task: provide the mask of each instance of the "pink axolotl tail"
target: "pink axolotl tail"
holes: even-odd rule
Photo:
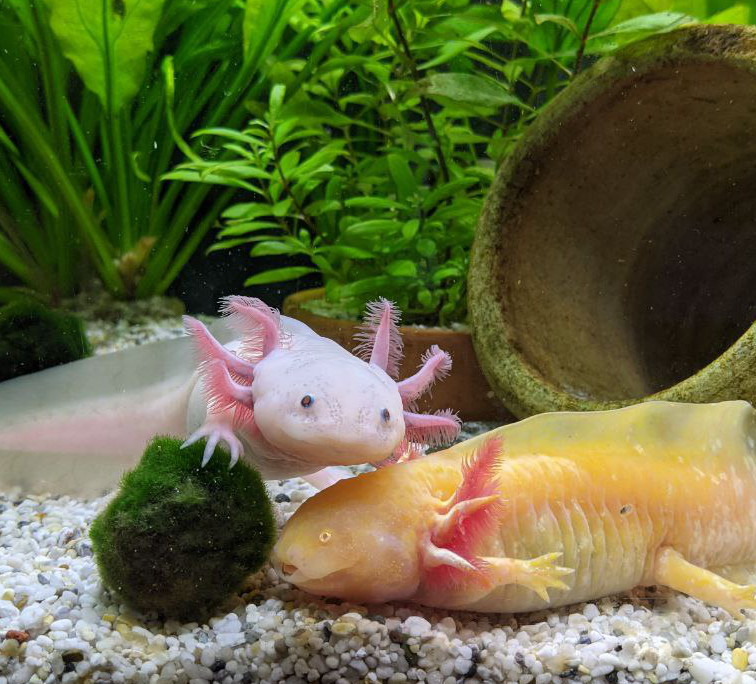
[[[450,361],[443,351],[430,349],[416,375],[398,383],[387,374],[397,350],[396,311],[388,301],[377,304],[367,319],[363,353],[370,353],[367,362],[320,336],[299,321],[282,316],[258,300],[234,296],[226,299],[223,312],[240,339],[233,342],[221,323],[209,329],[194,319],[185,320],[191,338],[156,343],[51,369],[0,384],[0,489],[19,486],[26,491],[95,496],[116,485],[123,471],[135,465],[148,441],[156,434],[190,435],[188,442],[207,436],[206,458],[210,458],[217,443],[224,442],[230,447],[233,461],[244,455],[269,479],[302,475],[321,488],[343,477],[344,473],[326,466],[397,460],[422,452],[417,442],[429,443],[454,436],[459,428],[456,416],[413,414],[414,399],[447,371]],[[371,334],[376,343],[366,343]]]

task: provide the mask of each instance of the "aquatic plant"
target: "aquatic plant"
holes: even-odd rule
[[[179,180],[163,181],[163,176],[183,155],[194,153],[181,136],[201,125],[241,126],[247,117],[244,100],[262,91],[271,55],[278,49],[282,58],[294,56],[313,27],[303,29],[300,42],[279,43],[279,37],[300,6],[295,0],[121,0],[106,3],[93,0],[0,0],[0,213],[0,263],[22,283],[54,299],[71,294],[95,272],[111,292],[120,296],[145,296],[164,292],[196,249],[231,194],[204,186],[188,186]],[[324,10],[320,20],[325,24],[330,10]]]
[[[138,466],[124,475],[119,492],[92,524],[90,534],[102,582],[131,607],[145,613],[154,611],[162,616],[188,620],[201,619],[241,587],[245,577],[259,569],[268,557],[275,538],[275,524],[270,501],[265,486],[256,470],[242,462],[229,470],[229,455],[219,449],[206,467],[200,467],[204,443],[197,443],[182,450],[180,440],[169,437],[157,437],[148,446]]]
[[[367,301],[381,295],[396,300],[410,322],[464,321],[466,313],[465,276],[475,220],[496,166],[540,110],[593,56],[649,34],[670,30],[693,18],[679,11],[655,13],[645,2],[540,0],[491,6],[465,0],[426,2],[378,0],[366,20],[316,46],[317,58],[278,60],[267,100],[249,103],[255,117],[242,129],[211,127],[194,132],[204,142],[206,154],[181,165],[167,176],[246,189],[248,200],[227,208],[214,250],[250,244],[252,257],[285,256],[289,264],[252,274],[245,285],[280,282],[319,272],[326,286],[326,301],[315,304],[322,311],[355,316]],[[348,17],[364,4],[348,1],[335,16]],[[218,165],[207,150],[231,157]]]
[[[19,298],[0,308],[0,381],[80,359],[90,355],[92,351],[86,335],[82,321],[76,315],[50,309],[40,302],[30,298]]]

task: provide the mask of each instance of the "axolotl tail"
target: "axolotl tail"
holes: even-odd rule
[[[196,381],[196,364],[190,339],[185,338],[155,343],[112,354],[86,359],[0,383],[0,490],[18,487],[25,493],[51,492],[85,497],[99,495],[117,484],[123,472],[136,464],[149,440],[156,434],[185,435],[187,406]],[[224,338],[230,336],[220,325],[215,333]]]

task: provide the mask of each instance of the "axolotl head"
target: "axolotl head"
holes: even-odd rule
[[[310,355],[274,351],[257,365],[253,385],[255,422],[265,439],[278,448],[302,458],[319,462],[325,460],[330,465],[376,462],[387,458],[401,442],[405,433],[402,400],[395,381],[379,367],[343,353]]]
[[[411,597],[416,590],[420,579],[419,543],[428,513],[423,504],[429,497],[421,491],[415,491],[414,480],[400,476],[414,462],[381,469],[339,482],[327,488],[305,502],[286,524],[273,551],[272,563],[281,578],[310,593],[336,597],[350,601],[380,602]]]
[[[480,444],[478,448],[463,445],[404,463],[394,465],[339,482],[308,499],[287,522],[272,554],[272,563],[281,577],[307,592],[361,602],[379,602],[428,596],[434,601],[463,586],[473,587],[486,582],[485,574],[478,570],[486,565],[476,555],[479,548],[499,527],[503,504],[499,489],[499,460],[503,452],[500,438],[493,437]]]

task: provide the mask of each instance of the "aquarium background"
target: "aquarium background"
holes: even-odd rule
[[[741,329],[753,310],[752,269],[730,274],[709,290],[721,261],[706,258],[727,236],[687,242],[684,229],[670,234],[682,243],[657,252],[651,239],[637,251],[654,256],[641,297],[630,296],[612,328],[586,324],[566,306],[574,292],[557,287],[541,299],[537,277],[514,312],[525,324],[513,336],[484,300],[510,264],[507,250],[475,239],[497,221],[503,168],[523,161],[527,171],[505,184],[516,191],[550,163],[522,152],[537,130],[547,139],[561,98],[573,97],[614,60],[630,65],[649,45],[679,47],[730,60],[754,77],[756,6],[747,0],[0,0],[0,547],[0,684],[329,682],[566,684],[570,682],[756,684],[756,622],[670,589],[649,587],[532,613],[486,615],[399,601],[360,603],[305,594],[268,561],[275,536],[318,490],[300,477],[275,477],[262,484],[251,449],[243,469],[225,449],[183,442],[217,401],[195,381],[213,365],[186,337],[205,323],[222,344],[251,331],[218,319],[220,301],[233,293],[262,299],[256,313],[292,315],[351,352],[371,301],[392,300],[405,354],[394,379],[406,379],[442,349],[454,360],[402,408],[455,421],[455,428],[428,442],[465,441],[534,413],[615,408],[655,397],[688,402],[673,421],[676,404],[643,404],[638,433],[654,445],[677,436],[692,453],[708,443],[741,456],[754,448],[746,403],[698,407],[707,420],[690,419],[692,403],[756,398],[756,328]],[[665,471],[654,464],[639,473],[638,441],[617,450],[649,491],[661,491]],[[726,220],[749,247],[754,213],[742,194]],[[562,433],[525,427],[523,441],[559,449],[575,435],[568,421]],[[593,241],[564,240],[564,253],[604,252],[603,233]],[[650,317],[644,309],[666,285],[666,274],[682,286]],[[702,244],[707,277],[699,279],[686,258]],[[730,131],[725,123],[712,139],[751,141],[751,129]],[[686,308],[687,288],[702,284],[706,306]],[[707,200],[705,173],[681,190]],[[626,236],[637,227],[619,210],[607,213]],[[588,431],[581,453],[613,449]],[[589,298],[579,313],[600,324],[602,310]],[[297,408],[323,404],[317,392],[297,397]],[[249,391],[250,374],[232,372],[237,392]],[[738,287],[729,310],[716,299],[733,283]],[[496,261],[490,269],[471,270],[483,250]],[[600,296],[609,278],[584,279]],[[634,513],[626,504],[598,522]],[[351,465],[350,477],[373,470],[371,465]],[[525,281],[533,272],[525,258],[518,265]],[[637,124],[630,116],[617,127],[622,134]],[[532,233],[532,259],[540,257],[537,232]],[[693,507],[706,497],[683,491]],[[203,416],[192,424],[191,397]],[[670,334],[683,319],[687,337]],[[339,364],[326,378],[343,380]],[[575,336],[560,336],[564,319]],[[578,163],[564,181],[581,177]]]

